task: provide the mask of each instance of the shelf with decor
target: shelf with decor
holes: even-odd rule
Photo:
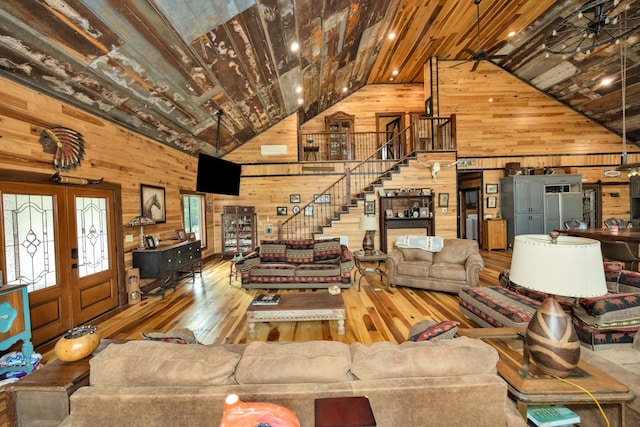
[[[240,254],[245,254],[254,250],[257,243],[257,230],[256,225],[257,223],[255,209],[251,206],[225,206],[222,215],[222,257],[233,257]]]
[[[420,228],[425,229],[426,235],[434,235],[435,231],[433,192],[431,189],[385,189],[380,191],[380,200],[379,204],[380,208],[379,222],[380,234],[380,249],[385,252],[388,252],[387,243],[387,233],[389,229],[411,229]]]

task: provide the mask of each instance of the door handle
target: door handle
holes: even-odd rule
[[[72,269],[76,269],[78,268],[78,264],[76,263],[72,263],[71,265]]]
[[[78,257],[78,249],[76,248],[72,248],[71,251],[71,258],[73,259],[77,259]]]

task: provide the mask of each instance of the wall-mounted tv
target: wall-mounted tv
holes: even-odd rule
[[[240,191],[241,165],[228,161],[200,153],[198,157],[198,163],[196,187],[196,191],[209,193],[231,195],[238,196]]]

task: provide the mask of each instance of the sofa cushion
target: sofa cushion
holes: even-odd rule
[[[497,372],[498,353],[494,348],[480,340],[464,337],[436,342],[425,341],[419,342],[408,341],[400,344],[388,342],[380,342],[368,345],[355,343],[350,346],[352,355],[351,373],[360,380],[399,378],[463,376],[473,374],[493,374]]]
[[[299,239],[297,240],[285,240],[284,243],[286,244],[286,248],[289,249],[313,249],[315,241],[311,239]]]
[[[396,266],[397,274],[420,277],[429,277],[430,273],[430,268],[432,264],[430,262],[418,261],[409,261],[400,263]]]
[[[421,262],[425,262],[432,263],[434,254],[433,252],[412,248],[395,248],[400,252],[401,252],[403,257],[403,261],[414,262],[412,261]]]
[[[419,322],[411,328],[409,334],[409,341],[413,341],[418,342],[428,340],[435,342],[444,339],[452,338],[457,332],[457,328],[459,322],[451,320],[436,322],[428,320]]]
[[[329,240],[315,241],[313,249],[313,261],[315,262],[331,260],[339,259],[341,254],[341,249],[340,238],[327,239]]]
[[[447,280],[456,281],[466,281],[466,271],[463,265],[458,264],[440,263],[435,263],[431,265],[429,272],[429,276],[433,278],[443,279]]]
[[[305,249],[287,248],[285,254],[285,262],[293,264],[298,264],[309,263],[313,262],[314,254],[313,249]]]
[[[233,374],[241,355],[225,350],[224,348],[198,345],[186,345],[140,340],[136,340],[121,344],[111,344],[90,360],[90,379],[91,385],[127,387],[162,386],[172,386],[178,384],[182,386],[200,386],[234,384]]]
[[[640,293],[640,272],[639,272],[625,270],[620,272],[618,279],[618,285],[617,292],[622,293]]]
[[[337,264],[319,263],[321,264],[303,264],[296,267],[295,274],[296,277],[300,283],[311,283],[315,282],[322,283],[335,283],[340,281],[341,271],[340,266]]]
[[[271,242],[265,241],[261,243],[260,250],[260,259],[262,263],[269,262],[285,262],[286,246],[284,243],[278,242]]]
[[[270,343],[260,342],[253,342],[248,344],[237,367],[235,377],[239,384],[280,384],[303,383],[330,383],[348,381],[352,379],[349,373],[351,362],[351,355],[348,347],[345,343],[330,341],[308,341],[304,342]]]
[[[433,261],[434,263],[465,264],[468,257],[473,254],[479,253],[478,241],[465,239],[445,239],[443,247],[441,251],[434,254]]]
[[[580,298],[578,305],[574,310],[575,314],[588,324],[593,325],[615,322],[622,322],[626,324],[629,322],[635,322],[635,324],[640,324],[640,293],[625,293],[621,294],[610,294],[602,296],[590,298]]]
[[[470,287],[459,290],[460,307],[466,310],[494,327],[526,327],[537,309],[539,302],[525,296],[499,286],[492,286],[488,287]]]

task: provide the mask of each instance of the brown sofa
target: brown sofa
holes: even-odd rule
[[[309,239],[269,241],[262,241],[260,247],[243,259],[236,263],[236,271],[240,273],[242,288],[277,289],[320,288],[327,288],[334,285],[344,288],[351,288],[351,272],[354,267],[354,262],[346,245],[340,244],[339,238],[316,241]]]
[[[387,272],[387,277],[390,284],[394,285],[456,293],[463,288],[480,285],[478,274],[484,267],[483,259],[480,254],[477,241],[464,239],[444,239],[442,249],[438,252],[431,252],[423,249],[413,248],[394,248],[389,254],[386,260]]]
[[[285,406],[295,413],[303,426],[314,426],[314,399],[324,397],[368,396],[378,426],[422,427],[427,425],[492,427],[526,425],[507,396],[507,384],[496,374],[497,351],[480,340],[462,337],[438,342],[375,343],[370,345],[323,341],[276,343],[253,342],[247,345],[221,346],[186,345],[141,340],[111,345],[91,360],[90,386],[81,388],[71,396],[70,413],[61,426],[90,426],[95,427],[120,425],[161,426],[171,425],[212,426],[220,422],[225,395],[236,393],[244,402],[269,402]]]

